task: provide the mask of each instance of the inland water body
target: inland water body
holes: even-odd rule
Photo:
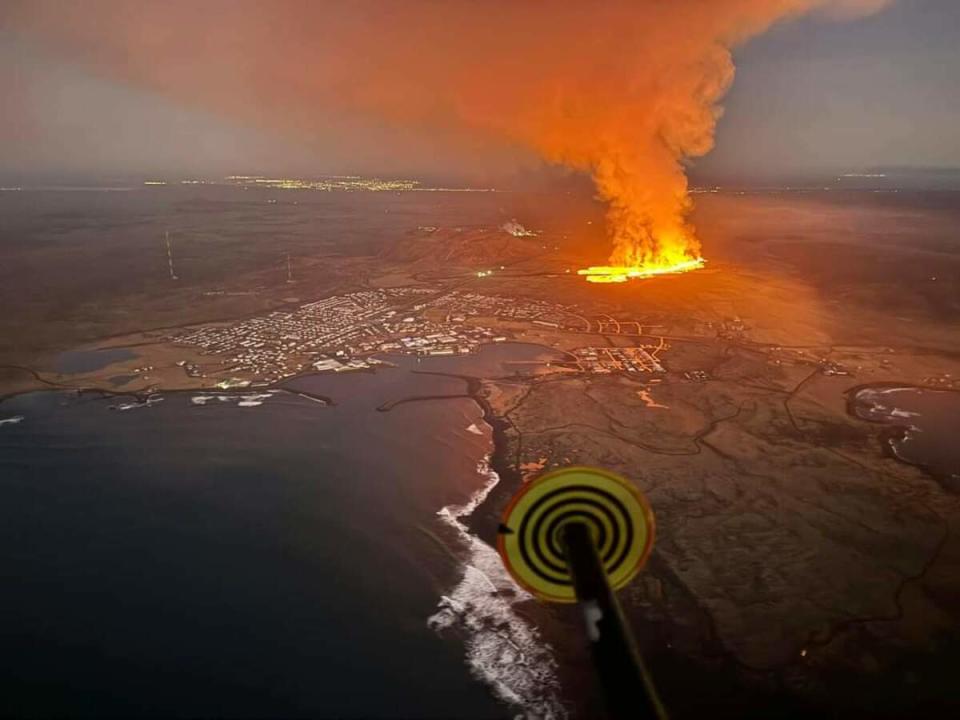
[[[960,392],[916,387],[903,387],[882,385],[859,389],[854,396],[852,408],[855,415],[863,419],[888,425],[891,430],[883,437],[891,453],[904,462],[925,468],[941,481],[947,488],[960,492],[960,448],[955,439],[956,430],[960,425]]]

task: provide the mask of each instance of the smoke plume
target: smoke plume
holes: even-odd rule
[[[318,129],[316,118],[334,108],[424,130],[462,130],[526,147],[549,161],[592,174],[599,195],[608,205],[613,265],[661,267],[699,257],[700,248],[688,219],[690,204],[684,163],[711,151],[722,98],[735,77],[731,50],[779,21],[817,10],[841,18],[878,10],[887,0],[656,0],[555,2],[478,0],[347,2],[212,0],[43,2],[8,5],[3,26],[41,39],[53,49],[127,81],[247,122],[309,136]]]

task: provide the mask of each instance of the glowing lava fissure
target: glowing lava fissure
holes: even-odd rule
[[[703,265],[701,246],[694,227],[687,221],[692,208],[687,179],[680,161],[681,157],[663,146],[628,155],[620,151],[615,162],[597,162],[590,169],[600,200],[608,204],[607,223],[613,248],[606,265],[579,271],[588,281],[612,283],[695,270]],[[659,170],[654,171],[658,164],[650,161],[651,156],[660,162]],[[703,130],[712,138],[712,127]],[[644,166],[648,172],[639,171]]]
[[[658,233],[649,231],[647,223],[639,222],[636,214],[622,212],[611,212],[609,220],[614,229],[614,249],[610,257],[609,265],[588,267],[577,272],[589,282],[598,283],[619,283],[656,276],[683,273],[702,268],[706,261],[701,255],[699,242],[690,227],[682,216],[685,209],[689,207],[689,200],[685,197],[678,203],[679,209],[671,208],[668,212],[673,215],[673,231]]]
[[[649,264],[637,266],[593,266],[578,270],[578,274],[585,277],[588,282],[599,283],[619,283],[634,279],[640,279],[660,275],[677,274],[702,268],[706,261],[703,257],[698,257],[669,264]]]

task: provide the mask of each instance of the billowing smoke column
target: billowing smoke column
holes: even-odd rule
[[[665,270],[694,268],[700,263],[700,247],[688,218],[690,206],[684,162],[711,150],[720,101],[735,76],[730,50],[778,21],[815,10],[843,17],[879,9],[887,0],[654,0],[562,2],[447,0],[440,2],[245,2],[99,2],[49,4],[35,0],[8,10],[10,26],[53,40],[53,46],[122,77],[190,102],[252,122],[310,135],[317,115],[334,110],[373,115],[388,122],[429,129],[455,129],[524,146],[550,161],[591,173],[600,197],[609,205],[608,224],[612,243],[611,266],[592,279],[619,280]]]

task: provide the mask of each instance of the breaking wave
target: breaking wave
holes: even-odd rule
[[[127,411],[140,408],[150,407],[161,402],[165,399],[159,394],[152,394],[143,399],[137,399],[133,401],[114,404],[108,406],[110,410]]]
[[[490,468],[488,456],[478,466],[478,472],[487,479],[484,485],[462,505],[444,507],[437,513],[444,523],[455,530],[467,549],[463,577],[449,595],[442,596],[436,613],[428,619],[428,626],[438,632],[452,627],[465,634],[467,662],[474,676],[491,686],[499,699],[521,708],[524,716],[532,718],[565,718],[568,714],[561,701],[556,661],[551,647],[544,642],[536,629],[520,617],[514,608],[517,603],[530,600],[531,596],[516,585],[505,569],[497,552],[470,532],[462,520],[472,514],[499,482],[499,476]]]
[[[223,403],[234,403],[239,407],[256,407],[262,405],[264,401],[272,397],[277,391],[271,390],[261,393],[255,393],[228,395],[219,394],[215,395],[196,395],[191,398],[192,405],[205,405],[214,400]]]

